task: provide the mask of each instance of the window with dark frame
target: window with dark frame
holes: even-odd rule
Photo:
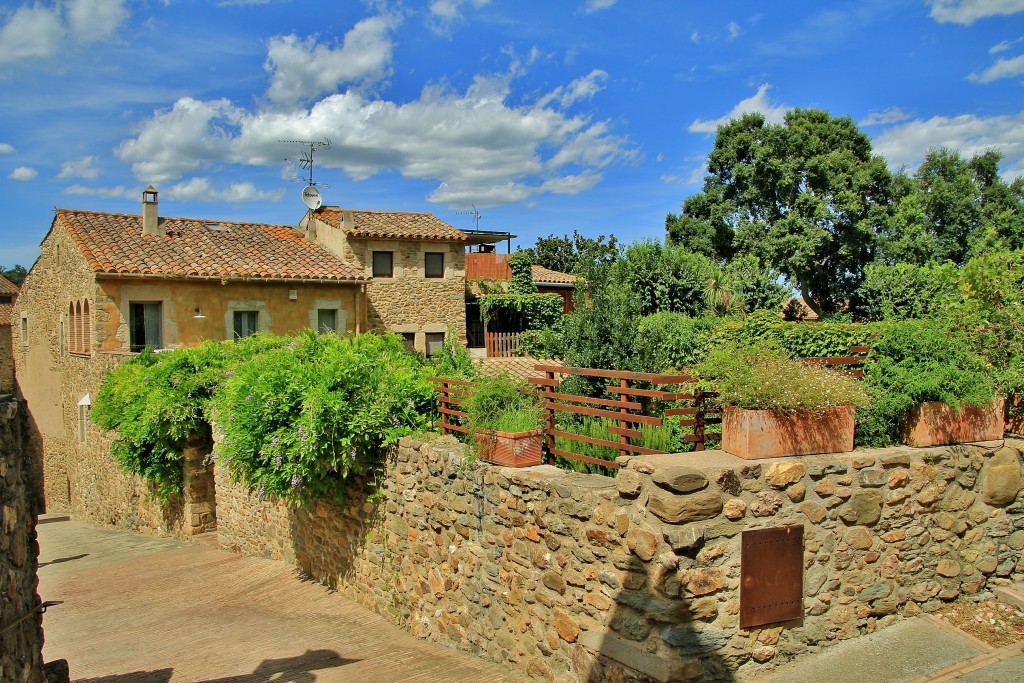
[[[317,309],[317,330],[318,334],[337,333],[337,309]]]
[[[393,277],[393,252],[387,251],[374,251],[372,254],[372,277],[389,278]]]
[[[403,343],[406,351],[411,352],[415,352],[415,332],[405,332],[400,334],[403,339]]]
[[[233,311],[233,339],[239,339],[254,335],[258,330],[259,312],[254,310]]]
[[[424,272],[426,278],[443,278],[444,274],[444,254],[439,252],[429,252],[425,253]]]
[[[129,335],[130,351],[139,352],[148,347],[155,349],[162,348],[162,315],[161,302],[130,302],[129,307]]]

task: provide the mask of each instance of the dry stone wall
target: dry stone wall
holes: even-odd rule
[[[34,508],[35,489],[31,470],[27,467],[24,449],[26,425],[24,406],[15,400],[5,400],[0,403],[0,634],[0,680],[16,682],[41,681],[43,677],[42,652],[43,640],[42,615],[35,611],[40,602],[37,590],[38,545],[36,539],[37,513]]]
[[[1023,578],[1024,516],[1020,440],[924,449],[905,448],[765,461],[745,461],[721,452],[625,458],[618,478],[570,473],[546,466],[517,470],[466,462],[463,447],[449,436],[426,441],[406,438],[389,457],[376,501],[354,494],[344,508],[319,503],[308,509],[290,510],[275,501],[258,499],[217,475],[219,530],[222,543],[240,553],[288,560],[319,581],[339,589],[423,637],[525,670],[538,680],[566,681],[728,679],[773,668],[799,654],[870,632],[903,616],[934,610],[945,601],[984,594],[993,585]],[[739,628],[740,541],[743,530],[794,524],[804,526],[804,618],[747,631]]]

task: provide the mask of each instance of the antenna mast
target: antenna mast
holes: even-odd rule
[[[475,230],[479,232],[479,223],[482,216],[476,208],[475,204],[471,204],[472,210],[464,211],[458,211],[454,213],[464,215],[472,215],[474,218]]]
[[[307,220],[312,220],[314,211],[320,208],[322,204],[322,197],[316,186],[329,187],[327,184],[314,182],[314,152],[318,147],[324,150],[331,149],[331,141],[326,137],[321,141],[299,140],[277,140],[284,144],[299,144],[309,146],[309,151],[302,153],[297,162],[287,158],[284,161],[291,163],[297,163],[303,169],[308,169],[308,183],[302,192],[302,200],[308,210]],[[293,178],[301,182],[305,178]]]

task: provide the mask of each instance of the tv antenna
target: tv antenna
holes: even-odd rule
[[[285,161],[289,163],[298,164],[300,168],[304,170],[308,169],[308,179],[301,177],[291,179],[296,182],[307,182],[307,186],[302,190],[302,201],[309,210],[310,214],[322,205],[322,197],[318,187],[331,187],[327,184],[314,182],[314,153],[318,147],[325,151],[331,148],[331,141],[325,137],[322,141],[298,140],[279,140],[278,142],[285,144],[300,144],[309,147],[308,153],[304,150],[298,158],[286,158]]]
[[[475,230],[479,231],[479,223],[482,216],[478,210],[476,209],[475,204],[471,204],[472,210],[457,211],[456,214],[465,215],[472,215],[474,218]]]

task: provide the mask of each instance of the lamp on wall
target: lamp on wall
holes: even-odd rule
[[[206,319],[206,317],[201,311],[199,307],[195,307],[194,310],[195,312],[194,319]]]

